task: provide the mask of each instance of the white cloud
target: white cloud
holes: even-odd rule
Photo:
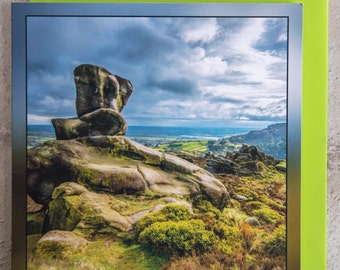
[[[278,39],[278,42],[282,42],[287,41],[287,33],[284,33],[280,35]]]
[[[182,39],[186,42],[208,42],[212,40],[218,32],[218,26],[215,18],[210,18],[212,19],[207,19],[203,21],[201,20],[203,19],[193,19],[182,24],[181,27],[179,34]]]
[[[27,117],[27,121],[29,125],[34,124],[51,124],[51,119],[53,118],[52,116],[48,116],[44,115],[45,116],[33,114],[28,114]]]
[[[262,34],[265,30],[265,20],[262,18],[250,18],[252,19],[248,19],[248,23],[241,29],[237,32],[232,35],[229,40],[231,49],[235,50],[241,53],[243,52],[247,52],[253,43],[254,43],[259,40]]]

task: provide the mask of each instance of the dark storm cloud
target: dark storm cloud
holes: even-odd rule
[[[193,94],[197,88],[197,87],[193,81],[186,78],[171,78],[162,80],[158,80],[153,78],[149,81],[149,86],[150,88],[154,88],[154,87],[160,90],[167,91],[171,93],[184,95]]]

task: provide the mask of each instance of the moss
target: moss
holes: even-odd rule
[[[270,196],[260,196],[259,199],[259,201],[263,202],[266,205],[274,210],[279,212],[281,213],[285,213],[286,209],[286,207],[282,204],[278,202],[277,202],[270,198]],[[284,200],[283,203],[285,202]]]
[[[43,257],[47,260],[58,259],[63,259],[64,255],[64,254],[67,250],[68,249],[64,246],[57,243],[53,241],[47,241],[43,243],[34,248],[33,252],[35,257]]]
[[[175,221],[186,220],[190,218],[191,214],[187,207],[183,205],[179,204],[168,204],[162,208],[158,211],[155,211],[148,214],[142,217],[137,223],[135,227],[136,236],[137,235],[139,235],[143,230],[151,225],[156,222],[170,221]]]
[[[230,244],[234,242],[236,243],[242,241],[242,235],[240,231],[237,226],[230,226],[225,224],[221,222],[219,222],[215,224],[213,229],[215,234],[221,239],[227,239]]]
[[[194,206],[196,209],[199,215],[205,215],[210,217],[219,218],[221,213],[221,211],[214,207],[209,201],[205,200],[196,200],[198,201],[194,202]]]
[[[163,203],[163,199],[158,199],[152,196],[146,196],[144,193],[143,196],[129,195],[123,194],[125,195],[116,195],[111,197],[111,201],[110,205],[111,209],[112,209],[118,212],[123,216],[127,216],[140,212],[144,210],[149,210],[149,209],[154,207],[155,205]]]
[[[234,189],[233,193],[236,194],[242,195],[248,198],[249,200],[253,199],[254,200],[258,197],[258,193],[257,192],[254,188],[243,185],[244,186],[240,186],[234,187]]]
[[[259,222],[263,222],[267,224],[274,224],[279,221],[282,221],[283,217],[277,212],[276,211],[269,208],[260,208],[262,209],[254,210],[253,213],[255,217],[256,217],[261,221]]]
[[[250,202],[245,203],[242,205],[242,209],[246,214],[251,215],[252,215],[254,210],[256,210],[266,207],[266,205],[264,203],[256,201],[252,201]]]
[[[52,200],[49,205],[49,209],[47,214],[48,220],[48,230],[63,230],[70,231],[74,229],[81,219],[81,214],[79,210],[78,211],[79,205],[79,195],[74,195],[72,196],[67,196],[60,198],[56,200]]]
[[[183,255],[194,251],[198,253],[203,253],[212,249],[213,246],[216,239],[214,236],[213,232],[206,230],[202,220],[191,220],[187,221],[174,221],[156,222],[151,225],[142,232],[139,237],[139,241],[143,243],[148,243],[154,249],[158,251],[169,252],[173,254]]]
[[[223,212],[222,211],[221,219],[224,223],[230,226],[238,226],[242,224],[243,222],[247,217],[245,214],[237,209],[233,208],[225,208]]]
[[[286,229],[285,225],[281,225],[276,229],[275,229],[273,233],[267,237],[266,237],[264,241],[265,249],[264,249],[268,255],[268,256],[272,257],[285,256],[286,254]]]
[[[118,239],[114,239],[105,235],[96,237],[98,238],[87,243],[86,248],[77,250],[76,252],[61,252],[62,257],[57,258],[37,257],[30,256],[28,259],[28,270],[49,269],[67,269],[71,270],[88,269],[123,269],[146,270],[158,270],[162,269],[162,265],[168,261],[170,257],[160,254],[155,254],[139,245],[131,245],[127,246]]]
[[[84,166],[83,167],[79,166],[74,166],[72,170],[73,170],[74,174],[74,178],[77,183],[90,185],[100,185],[100,181],[102,174],[100,172]]]

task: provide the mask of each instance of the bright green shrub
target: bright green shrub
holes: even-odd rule
[[[189,210],[185,205],[179,204],[169,204],[165,206],[160,210],[161,215],[162,214],[164,214],[168,221],[169,220],[177,221],[189,219],[191,216],[191,214]]]
[[[243,237],[241,232],[238,227],[228,226],[221,222],[218,223],[214,225],[214,232],[219,238],[219,240],[217,246],[218,250],[225,253],[226,254],[233,255],[237,253],[242,250]]]
[[[173,254],[183,255],[191,252],[202,253],[211,250],[215,242],[215,238],[214,233],[205,229],[205,226],[202,220],[189,220],[187,221],[180,221],[176,222],[174,221],[158,222],[154,223],[148,227],[140,234],[139,239],[140,242],[150,244],[153,249],[160,251],[169,252]]]
[[[209,201],[205,200],[201,200],[195,203],[195,208],[198,210],[199,214],[204,215],[215,218],[219,218],[221,213],[220,210],[219,210],[212,205]]]
[[[264,242],[265,246],[265,250],[268,254],[270,256],[275,256],[273,257],[281,256],[285,256],[286,254],[286,229],[285,225],[281,225],[276,229],[275,229],[273,233],[266,238]]]
[[[222,214],[221,219],[224,223],[230,226],[240,226],[244,221],[247,217],[247,215],[237,209],[233,208],[225,208]]]
[[[229,226],[221,222],[218,223],[214,225],[214,233],[221,239],[226,239],[230,241],[231,242],[240,242],[242,239],[242,235],[238,227]]]
[[[158,211],[155,211],[148,214],[142,217],[137,223],[135,227],[135,232],[137,236],[146,228],[155,222],[174,221],[186,220],[190,218],[192,214],[191,214],[189,210],[185,205],[179,204],[168,204],[162,208]]]
[[[281,220],[282,220],[282,216],[277,212],[274,210],[264,207],[266,208],[263,208],[256,210],[253,211],[253,215],[259,219],[261,223],[261,221],[268,224],[269,223],[273,224]]]

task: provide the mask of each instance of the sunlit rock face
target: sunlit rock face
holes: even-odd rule
[[[53,191],[56,187],[65,182],[75,182],[95,191],[112,194],[156,194],[162,196],[190,197],[203,195],[216,207],[221,209],[229,203],[230,197],[224,185],[207,171],[181,158],[160,152],[137,143],[122,136],[99,136],[97,137],[85,137],[80,139],[63,141],[58,140],[45,143],[28,151],[28,178],[27,189],[30,196],[37,202],[46,205],[50,202]]]

